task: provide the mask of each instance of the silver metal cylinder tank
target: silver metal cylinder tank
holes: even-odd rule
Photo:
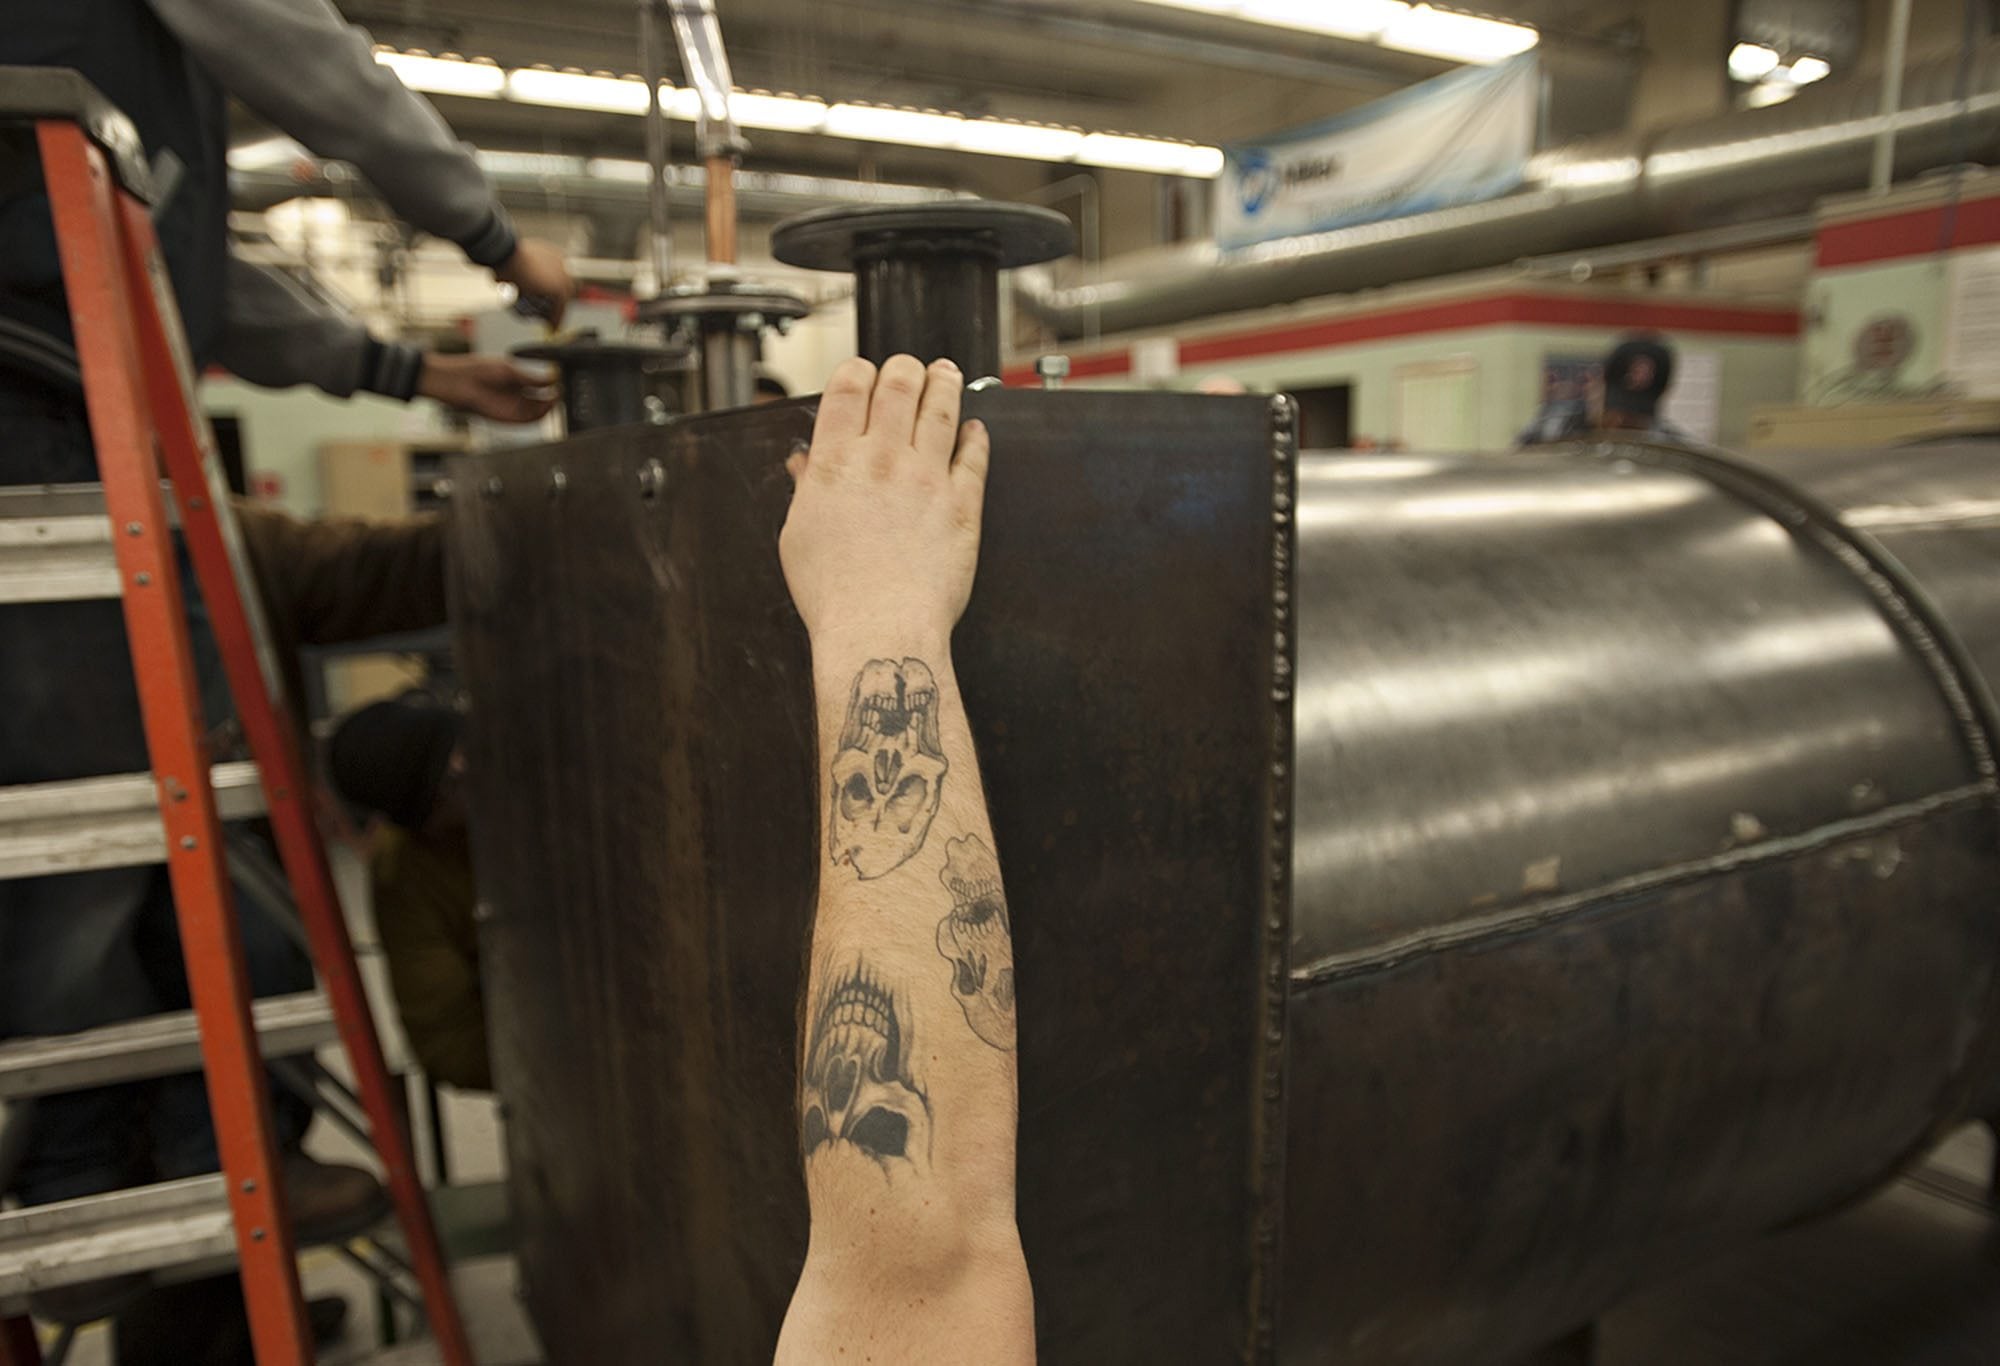
[[[1636,443],[1453,458],[1307,457],[1300,470],[1298,692],[1282,1361],[1416,1364],[1501,1361],[1581,1322],[1645,1279],[1864,1191],[1963,1116],[1993,1109],[1996,931],[1991,702],[1957,635],[2000,666],[2000,448],[1978,445],[1783,458],[1781,480],[1740,463]]]

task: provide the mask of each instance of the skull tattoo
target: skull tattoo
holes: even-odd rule
[[[829,846],[832,863],[851,865],[861,879],[875,879],[897,868],[921,848],[940,803],[942,783],[948,767],[941,748],[936,683],[927,665],[910,657],[900,662],[872,659],[857,675],[831,774],[832,791]]]
[[[851,1144],[888,1172],[893,1161],[908,1162],[921,1172],[929,1168],[931,1113],[927,1095],[915,1082],[911,1068],[912,1045],[897,995],[863,962],[858,961],[843,973],[826,977],[818,994],[802,1080],[802,1148],[809,1162],[821,1149],[837,1143]]]
[[[1010,923],[995,855],[975,836],[948,841],[941,880],[953,896],[953,910],[938,924],[937,949],[953,965],[951,988],[974,1032],[987,1044],[1007,1052],[1016,1044],[1015,986]]]

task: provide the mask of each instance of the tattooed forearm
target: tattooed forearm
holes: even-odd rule
[[[1010,923],[997,861],[992,851],[974,834],[946,843],[946,862],[939,878],[952,895],[952,911],[938,924],[937,949],[952,965],[951,989],[975,1035],[996,1049],[1013,1050],[1016,1039],[1015,984]]]
[[[831,811],[828,848],[832,864],[852,866],[861,879],[879,878],[902,864],[921,849],[939,806],[948,765],[940,741],[937,688],[930,668],[920,659],[870,660],[856,676],[831,773]]]
[[[819,972],[801,1085],[802,1147],[808,1163],[822,1148],[847,1143],[889,1171],[893,1164],[907,1163],[920,1173],[929,1170],[931,1113],[927,1091],[915,1080],[912,1065],[912,1031],[907,1002],[862,958],[841,969]]]

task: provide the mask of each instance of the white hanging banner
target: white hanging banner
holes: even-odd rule
[[[1493,65],[1465,67],[1327,120],[1260,142],[1225,146],[1225,165],[1216,187],[1216,217],[1218,241],[1226,249],[1504,195],[1521,183],[1536,138],[1541,84],[1536,54],[1531,51]]]

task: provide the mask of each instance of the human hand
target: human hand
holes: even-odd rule
[[[495,270],[496,279],[515,286],[524,301],[553,328],[560,325],[568,301],[574,292],[574,285],[561,250],[541,239],[522,238],[512,255]]]
[[[426,353],[416,391],[458,409],[502,423],[524,423],[536,421],[550,411],[556,398],[548,380],[503,357]]]
[[[946,642],[968,599],[976,569],[989,450],[988,433],[979,421],[958,425],[964,377],[950,360],[938,360],[927,369],[911,356],[898,355],[877,368],[865,359],[848,360],[835,370],[821,398],[810,449],[787,462],[796,486],[779,545],[781,564],[794,602],[813,636],[861,631],[883,639],[903,632],[909,640]]]

